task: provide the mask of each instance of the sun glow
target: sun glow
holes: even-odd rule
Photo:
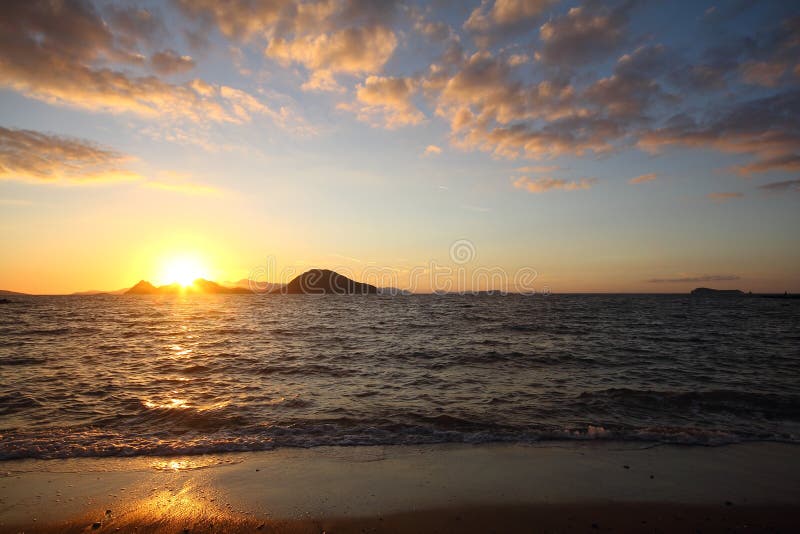
[[[186,256],[172,258],[165,262],[160,279],[162,283],[167,284],[177,283],[183,286],[190,286],[197,278],[208,278],[207,270],[203,264],[197,257]]]

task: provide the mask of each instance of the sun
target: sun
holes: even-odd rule
[[[207,278],[207,270],[203,264],[197,257],[189,256],[172,257],[165,262],[162,271],[161,279],[163,283],[171,284],[176,283],[182,286],[190,286],[197,278]]]

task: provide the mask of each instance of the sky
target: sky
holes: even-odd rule
[[[685,292],[699,285],[759,292],[800,292],[800,4],[794,1],[617,1],[501,0],[467,1],[263,0],[134,2],[5,0],[0,6],[0,289],[44,294],[127,288],[141,279],[164,284],[189,273],[220,281],[285,281],[309,268],[330,268],[359,280],[420,291],[487,288],[548,292]]]

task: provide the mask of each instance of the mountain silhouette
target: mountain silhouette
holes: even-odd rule
[[[248,289],[237,287],[228,287],[198,277],[190,286],[185,286],[175,283],[156,287],[148,281],[142,280],[125,292],[126,295],[157,295],[187,293],[212,294],[253,294]]]
[[[296,277],[292,280],[283,288],[274,292],[293,294],[374,294],[378,293],[378,288],[372,285],[358,282],[333,271],[325,269],[312,269]]]
[[[724,290],[701,287],[692,290],[690,294],[694,296],[740,296],[745,294],[742,291],[738,290]]]

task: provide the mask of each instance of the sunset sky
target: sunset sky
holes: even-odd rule
[[[620,2],[517,0],[406,2],[353,0],[213,2],[209,0],[121,3],[115,2],[6,0],[0,4],[0,289],[49,294],[129,287],[141,279],[169,283],[171,262],[189,258],[208,279],[233,282],[268,264],[273,282],[316,266],[358,274],[370,266],[395,272],[402,287],[415,267],[452,264],[451,244],[467,239],[475,252],[463,268],[494,267],[513,273],[524,266],[538,273],[535,287],[558,291],[682,292],[701,286],[769,292],[800,292],[800,5],[796,1]]]

